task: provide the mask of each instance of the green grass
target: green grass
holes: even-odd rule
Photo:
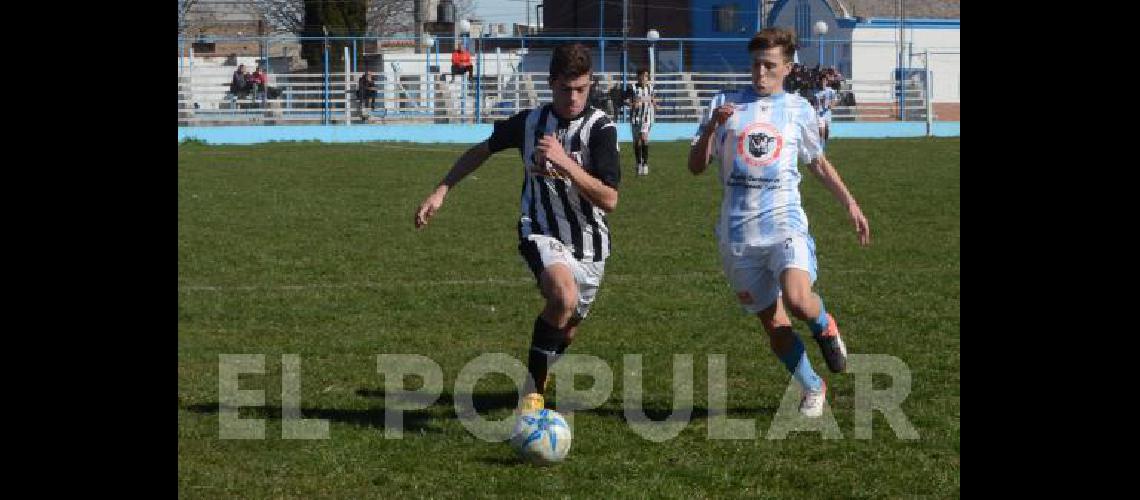
[[[854,375],[830,375],[812,341],[806,340],[813,365],[830,383],[830,402],[844,439],[824,440],[819,433],[793,432],[783,441],[766,437],[789,376],[769,349],[756,319],[741,312],[721,273],[712,230],[721,196],[714,174],[693,178],[684,168],[686,142],[652,144],[652,176],[635,178],[630,145],[622,150],[625,177],[617,210],[609,217],[615,240],[601,293],[571,352],[599,356],[614,370],[614,393],[602,407],[574,413],[574,443],[567,462],[539,469],[517,461],[507,444],[479,441],[462,426],[451,403],[459,368],[482,353],[502,352],[523,360],[541,299],[516,249],[515,229],[521,174],[516,152],[499,153],[453,191],[430,227],[413,230],[413,211],[464,148],[446,145],[277,143],[257,146],[179,145],[179,288],[178,360],[179,494],[187,498],[332,498],[500,496],[862,498],[960,495],[960,139],[900,140],[832,140],[828,153],[870,220],[873,246],[861,249],[844,211],[807,171],[801,187],[817,246],[820,277],[816,287],[838,320],[851,352],[897,356],[910,367],[913,387],[902,407],[921,439],[899,440],[879,412],[874,415],[872,440],[854,439]],[[644,359],[645,407],[658,419],[671,412],[673,354],[693,354],[696,417],[677,438],[660,443],[643,440],[622,418],[623,355],[637,353]],[[404,439],[384,440],[383,379],[377,372],[377,353],[417,353],[431,357],[444,368],[445,394],[436,405],[406,415]],[[241,389],[265,391],[266,407],[242,409],[242,416],[267,419],[264,440],[219,439],[219,354],[265,354],[267,373],[241,375]],[[706,361],[709,354],[727,354],[729,416],[755,419],[760,440],[708,440]],[[303,416],[330,420],[330,440],[286,440],[281,437],[281,354],[300,354]],[[486,418],[503,418],[511,411],[513,387],[505,375],[485,377],[476,388],[476,405]],[[876,389],[891,382],[875,376]]]

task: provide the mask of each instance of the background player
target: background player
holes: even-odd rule
[[[658,104],[654,93],[653,84],[649,82],[649,72],[645,69],[640,69],[637,73],[637,82],[629,89],[627,102],[631,107],[631,131],[634,142],[634,151],[638,166],[636,173],[640,176],[648,175],[648,146],[650,130],[653,123]]]

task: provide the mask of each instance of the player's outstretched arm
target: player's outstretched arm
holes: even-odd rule
[[[869,224],[860,207],[843,182],[838,173],[822,153],[811,163],[811,170],[821,181],[833,195],[847,210],[849,216],[855,228],[861,245],[865,246],[870,244],[870,233]]]
[[[488,144],[484,141],[468,149],[464,154],[460,156],[441,182],[437,186],[433,192],[422,202],[415,215],[415,225],[416,229],[424,227],[440,208],[449,190],[467,175],[477,169],[490,157],[491,153]]]

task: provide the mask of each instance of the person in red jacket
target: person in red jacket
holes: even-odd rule
[[[250,85],[251,89],[254,93],[255,98],[261,96],[266,93],[268,81],[268,76],[263,66],[258,66],[255,72],[249,77],[247,81]]]
[[[453,76],[466,73],[469,78],[473,77],[473,66],[470,52],[469,52],[461,45],[457,45],[457,46],[452,54],[452,68],[451,72]]]

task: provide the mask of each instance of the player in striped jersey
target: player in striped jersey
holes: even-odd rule
[[[787,312],[807,323],[832,373],[846,371],[846,351],[834,317],[825,310],[822,299],[811,290],[817,274],[814,244],[800,200],[797,159],[805,163],[847,211],[862,245],[870,244],[869,225],[854,198],[824,154],[820,143],[817,115],[811,104],[800,96],[783,92],[782,83],[791,69],[791,60],[796,48],[793,32],[782,28],[767,28],[755,34],[748,46],[752,61],[752,86],[740,91],[722,93],[714,97],[690,150],[689,169],[698,175],[708,167],[711,153],[719,157],[723,198],[720,217],[716,230],[724,271],[745,311],[758,315],[774,352],[804,391],[799,411],[810,417],[821,416],[826,399],[826,384],[812,369],[802,342],[792,328]]]
[[[825,74],[820,74],[817,82],[819,87],[815,93],[816,105],[816,109],[818,113],[819,127],[819,134],[824,146],[829,138],[829,129],[832,119],[832,109],[835,103],[836,97],[836,90],[830,86],[830,78]]]
[[[422,203],[415,216],[416,228],[423,227],[437,213],[450,189],[465,176],[480,167],[492,153],[516,147],[522,156],[524,174],[518,225],[519,251],[537,280],[546,305],[535,320],[528,360],[529,380],[518,410],[525,412],[543,408],[548,368],[566,351],[596,298],[611,249],[607,215],[617,206],[620,172],[616,125],[600,110],[587,105],[592,64],[589,52],[581,43],[557,47],[551,59],[549,77],[553,103],[521,112],[504,121],[496,122],[490,138],[464,152],[434,191]]]
[[[637,83],[629,89],[627,101],[631,110],[631,131],[634,142],[634,150],[638,165],[637,172],[639,176],[648,175],[648,144],[650,131],[658,105],[654,92],[653,86],[649,81],[649,72],[645,69],[640,69],[637,73]]]

